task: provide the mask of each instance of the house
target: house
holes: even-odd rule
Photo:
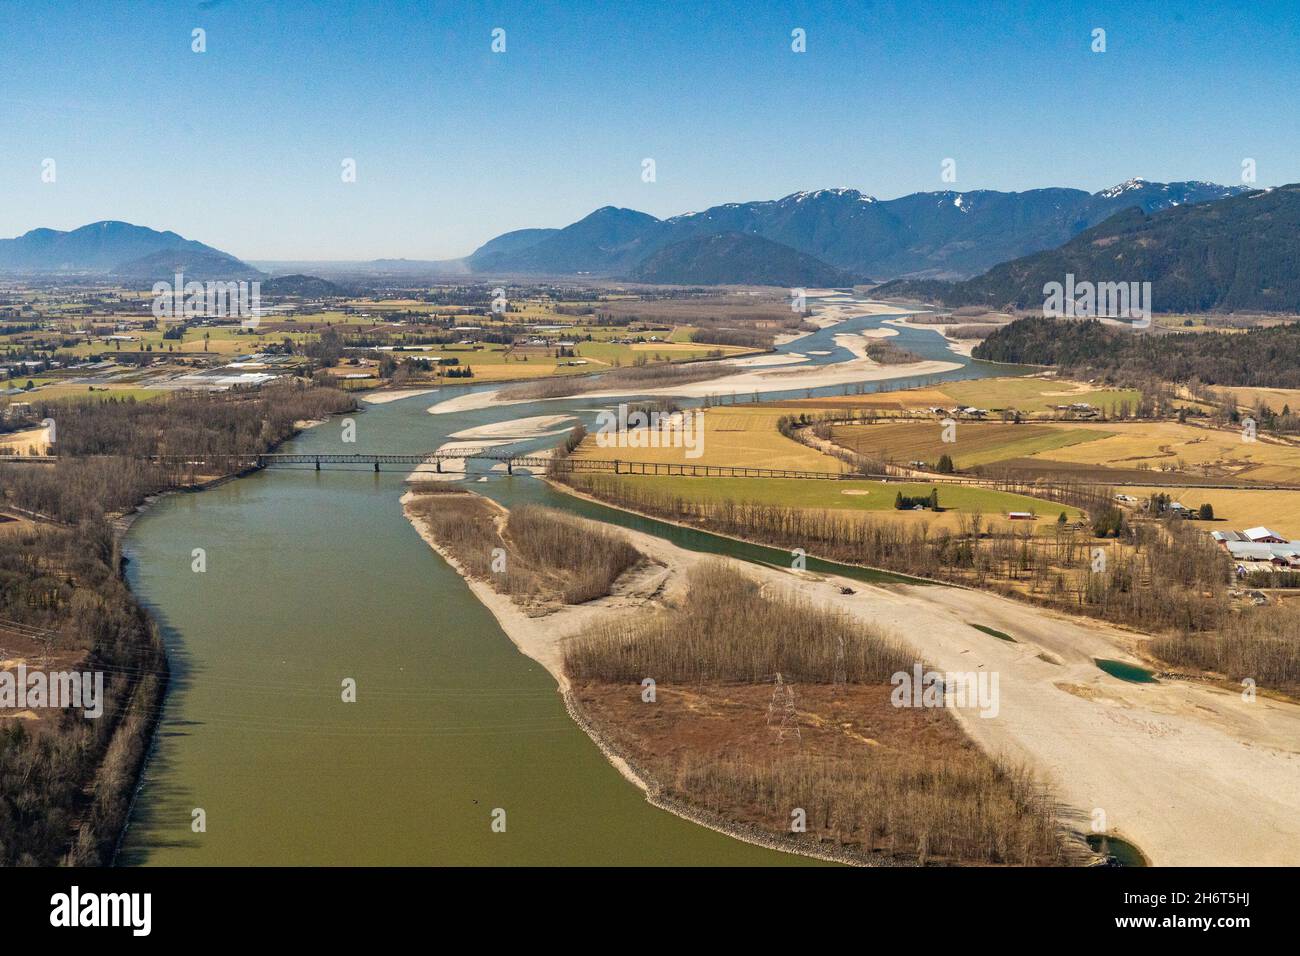
[[[1011,520],[1035,520],[1035,515],[1029,512],[1013,511],[1008,513],[1008,518]]]
[[[1247,529],[1243,533],[1248,540],[1255,543],[1271,543],[1284,544],[1289,543],[1288,539],[1283,535],[1267,528],[1267,527],[1261,526]]]

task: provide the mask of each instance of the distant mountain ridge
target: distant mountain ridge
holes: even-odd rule
[[[195,278],[241,278],[259,275],[259,271],[238,259],[203,243],[187,239],[174,232],[157,230],[124,222],[111,220],[92,223],[70,231],[37,228],[13,239],[0,239],[0,271],[30,273],[90,272],[121,275],[133,278],[147,278],[162,274],[174,265],[191,265]]]
[[[1209,204],[1173,207],[1148,215],[1135,208],[1123,211],[1058,247],[1004,263],[975,278],[956,283],[904,280],[888,283],[874,290],[873,294],[938,302],[948,306],[979,305],[1025,309],[1042,308],[1046,283],[1063,283],[1068,275],[1091,283],[1151,282],[1151,307],[1155,312],[1248,311],[1300,314],[1300,183],[1264,190],[1256,190]]]
[[[661,248],[640,262],[631,272],[630,279],[655,284],[700,285],[741,284],[746,285],[836,287],[851,285],[855,280],[852,275],[782,244],[754,235],[738,233],[722,233],[695,237]]]
[[[634,210],[605,206],[563,229],[516,230],[487,242],[464,260],[473,272],[627,277],[659,249],[702,236],[742,233],[770,240],[856,277],[925,276],[963,278],[976,275],[1001,262],[1058,245],[1125,208],[1135,207],[1146,213],[1177,206],[1216,201],[1245,191],[1245,187],[1227,187],[1203,182],[1155,183],[1134,179],[1097,193],[1059,188],[1010,193],[991,191],[917,193],[891,200],[880,200],[853,189],[827,189],[795,193],[777,200],[727,204],[663,220]]]

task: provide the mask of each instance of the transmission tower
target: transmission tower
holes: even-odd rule
[[[837,635],[837,646],[836,655],[833,673],[833,685],[838,687],[847,683],[846,656],[845,644],[843,635]]]
[[[775,679],[773,694],[769,704],[767,719],[767,725],[777,729],[776,741],[778,745],[788,739],[793,739],[801,745],[802,739],[795,702],[793,685],[785,683],[779,671]]]

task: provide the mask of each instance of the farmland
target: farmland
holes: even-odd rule
[[[1260,436],[1254,441],[1243,441],[1241,428],[1221,428],[1173,421],[1067,422],[1012,424],[961,421],[955,426],[954,441],[945,443],[943,426],[937,421],[836,425],[831,432],[834,443],[864,455],[900,462],[923,461],[933,466],[941,455],[949,455],[958,470],[972,470],[992,475],[1005,473],[1025,476],[1151,484],[1213,484],[1227,481],[1266,484],[1300,483],[1300,445],[1272,436]]]
[[[505,309],[498,310],[490,288],[422,289],[409,295],[338,296],[317,300],[272,295],[263,300],[262,313],[252,326],[226,316],[155,317],[151,292],[117,288],[19,288],[7,289],[0,340],[0,369],[26,398],[57,399],[101,389],[128,389],[141,398],[183,376],[183,387],[209,387],[190,376],[269,355],[277,357],[277,369],[235,367],[226,375],[236,377],[246,371],[275,374],[329,373],[341,389],[357,390],[396,385],[523,381],[587,374],[622,367],[666,364],[745,354],[768,345],[776,332],[803,320],[770,306],[743,302],[754,297],[701,296],[666,302],[667,321],[641,318],[626,309],[652,306],[644,297],[574,293],[572,299],[546,287],[510,289]],[[745,335],[730,326],[751,323]],[[708,322],[709,331],[702,333],[695,323]]]
[[[1079,521],[1083,514],[1076,508],[989,488],[941,483],[793,479],[664,477],[623,476],[619,479],[632,494],[650,494],[712,505],[729,501],[805,509],[872,513],[873,517],[937,529],[957,530],[960,514],[982,514],[991,529],[1019,525],[1041,531],[1053,529],[1058,515],[1064,513],[1069,522]],[[896,496],[925,497],[937,489],[941,512],[895,509]],[[1036,522],[1009,522],[1002,517],[1013,510],[1038,514]]]
[[[778,405],[716,406],[703,412],[704,433],[700,448],[702,454],[695,458],[687,458],[683,447],[637,448],[602,446],[595,435],[589,436],[574,456],[602,460],[632,460],[652,462],[722,465],[837,472],[842,468],[836,459],[783,436],[777,429],[778,420],[790,411],[784,406]]]
[[[838,425],[832,429],[832,440],[837,444],[864,455],[887,460],[904,461],[918,460],[933,464],[944,454],[949,454],[957,468],[964,469],[1042,453],[1097,439],[1098,433],[1084,428],[1034,424],[1013,425],[996,423],[963,422],[956,425],[955,442],[944,442],[944,427],[939,421]]]

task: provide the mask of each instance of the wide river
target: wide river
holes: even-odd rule
[[[614,769],[567,715],[550,675],[519,652],[458,576],[416,535],[399,506],[405,472],[272,469],[198,493],[165,496],[137,521],[126,538],[129,582],[164,629],[174,679],[117,863],[126,865],[347,864],[369,865],[670,864],[805,865],[814,861],[748,845],[656,809]],[[496,421],[542,414],[572,414],[588,422],[609,400],[573,398],[444,415],[428,415],[428,406],[471,389],[460,388],[376,406],[356,415],[356,444],[342,445],[339,420],[306,431],[283,451],[414,452],[436,449],[452,432]],[[627,516],[553,492],[535,478],[494,475],[472,487],[505,503],[535,500],[624,524]],[[929,382],[1013,372],[954,355],[934,331],[905,329],[890,341],[925,356],[963,363],[962,369],[924,379]],[[785,555],[651,522],[632,522],[687,547],[768,561]],[[830,351],[814,361],[841,361],[852,356],[832,343],[831,334],[877,326],[884,316],[858,318],[795,343],[791,349]],[[342,702],[342,682],[356,681],[356,703]],[[506,810],[506,832],[490,827],[495,808]],[[201,549],[207,570],[195,572],[195,550]],[[202,833],[191,825],[199,809],[205,821]],[[840,385],[813,394],[842,394]]]

